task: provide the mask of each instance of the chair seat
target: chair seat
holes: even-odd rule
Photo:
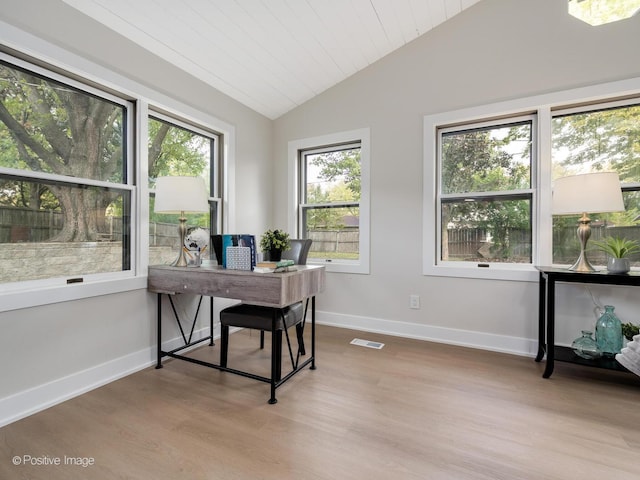
[[[230,326],[268,331],[272,331],[272,321],[274,313],[277,315],[276,320],[276,330],[284,330],[283,325],[283,315],[286,327],[288,328],[301,322],[304,316],[304,309],[302,301],[282,309],[241,303],[224,309],[220,313],[220,321],[221,325]]]

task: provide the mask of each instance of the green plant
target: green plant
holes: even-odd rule
[[[631,240],[619,237],[606,237],[599,241],[592,242],[596,247],[598,249],[615,258],[623,258],[640,251],[640,243],[636,240]]]
[[[632,324],[631,322],[622,324],[622,332],[625,338],[630,341],[633,340],[633,336],[640,334],[640,326]]]
[[[260,247],[262,251],[266,251],[277,250],[284,251],[290,249],[290,243],[289,234],[281,230],[276,229],[274,230],[268,230],[261,235],[260,243]]]

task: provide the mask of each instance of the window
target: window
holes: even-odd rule
[[[0,282],[3,286],[26,281],[81,282],[85,277],[131,271],[135,230],[131,227],[135,213],[130,157],[132,104],[107,93],[2,54],[0,61],[0,256],[4,265],[0,273]]]
[[[210,189],[210,213],[189,218],[189,226],[206,226],[216,233],[229,223],[228,202],[222,203],[222,193],[233,196],[233,185],[226,185],[221,176],[223,160],[226,175],[234,175],[233,149],[235,134],[233,126],[128,79],[83,61],[74,74],[39,61],[0,52],[0,263],[0,312],[146,288],[147,264],[174,261],[177,247],[177,218],[153,216],[153,188],[158,175],[202,175]],[[162,239],[160,224],[166,221],[174,224],[166,227],[176,240]],[[94,78],[87,82],[78,72],[88,72]],[[100,88],[97,80],[101,76],[108,87]],[[118,94],[117,85],[127,94]],[[160,100],[150,107],[152,99]]]
[[[591,220],[591,241],[600,240],[606,236],[617,236],[640,241],[640,104],[630,104],[626,101],[554,111],[552,121],[552,175],[554,180],[564,176],[603,171],[616,171],[619,175],[622,187],[625,211],[602,214],[588,212]],[[579,216],[553,216],[553,264],[572,264],[579,255],[580,247],[575,229]],[[589,260],[594,265],[607,265],[605,253],[595,250],[589,252]],[[630,256],[632,266],[640,267],[640,255]]]
[[[158,214],[154,212],[154,190],[156,177],[178,175],[203,177],[209,190],[211,210],[209,214],[187,214],[187,225],[189,229],[199,227],[207,229],[212,233],[219,233],[221,224],[220,211],[218,157],[218,135],[170,117],[155,113],[149,119],[148,155],[150,199],[150,219],[149,226],[150,264],[160,264],[171,263],[175,258],[179,240],[177,227],[178,219],[176,215]]]
[[[291,169],[296,175],[294,182],[296,186],[292,204],[295,208],[291,216],[291,229],[301,238],[309,238],[313,240],[308,262],[326,265],[329,271],[360,273],[369,273],[369,134],[366,129],[289,143]]]
[[[552,183],[554,179],[568,175],[598,171],[615,171],[619,173],[626,211],[603,215],[591,215],[592,241],[609,235],[640,239],[640,86],[639,78],[428,116],[424,117],[424,215],[423,274],[494,279],[535,281],[539,277],[534,265],[571,265],[580,254],[576,231],[577,217],[552,217],[551,212]],[[595,265],[605,266],[605,256],[591,251],[588,258]],[[640,267],[640,256],[634,256],[631,264]]]
[[[533,203],[532,172],[533,116],[508,123],[500,122],[439,129],[440,184],[438,192],[440,234],[439,239],[439,262],[469,262],[484,264],[491,262],[516,263],[532,263],[532,213]]]

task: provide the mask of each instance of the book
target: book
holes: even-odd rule
[[[253,270],[254,272],[259,273],[276,273],[278,272],[293,271],[297,269],[293,260],[282,260],[277,262],[261,262],[257,263]]]

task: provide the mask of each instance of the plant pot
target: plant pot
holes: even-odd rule
[[[281,250],[273,249],[274,250],[269,250],[269,261],[276,262],[277,262],[281,260],[282,252]]]
[[[630,271],[630,260],[627,258],[622,258],[608,257],[607,270],[611,273],[626,273]]]

